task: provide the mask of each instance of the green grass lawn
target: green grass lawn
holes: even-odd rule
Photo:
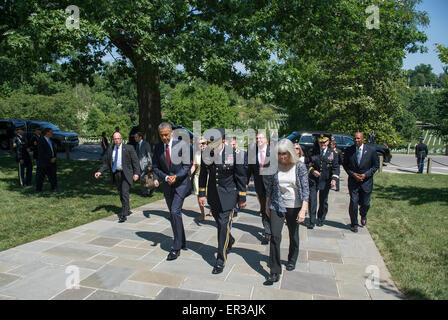
[[[55,194],[51,193],[48,180],[44,182],[43,192],[39,195],[35,191],[35,174],[33,170],[33,186],[23,188],[18,185],[17,165],[14,159],[7,155],[2,155],[0,161],[0,251],[28,242],[43,238],[52,234],[94,221],[121,212],[121,203],[115,186],[111,184],[109,173],[96,180],[93,176],[100,166],[100,161],[70,161],[58,159],[58,185],[59,193]],[[144,198],[140,196],[140,182],[132,186],[130,198],[130,205],[132,209],[163,198],[163,193],[157,191],[152,198]]]
[[[382,173],[375,176],[375,187],[372,197],[368,228],[381,253],[394,280],[405,295],[407,299],[448,299],[448,175],[415,175]]]

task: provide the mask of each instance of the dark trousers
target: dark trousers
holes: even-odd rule
[[[120,200],[122,204],[122,210],[120,216],[121,217],[125,217],[129,215],[130,209],[129,201],[130,191],[130,187],[131,187],[129,183],[126,179],[122,171],[117,171],[117,172],[113,174],[113,180],[117,188],[120,198]]]
[[[24,161],[24,163],[22,164],[18,163],[18,170],[19,184],[22,186],[28,186],[32,184],[32,172],[33,168],[32,161],[30,160],[28,161]]]
[[[51,186],[51,190],[53,191],[57,190],[57,167],[55,163],[54,164],[50,164],[50,166],[44,167],[40,167],[37,169],[39,174],[38,175],[36,183],[36,189],[37,193],[42,191],[43,183],[47,175]]]
[[[213,209],[212,211],[213,216],[217,224],[217,232],[218,246],[217,259],[216,263],[223,266],[225,265],[227,256],[226,255],[226,251],[231,240],[233,238],[230,232],[231,230],[232,210],[221,212],[216,212]]]
[[[181,248],[186,246],[186,241],[185,232],[183,224],[182,214],[182,210],[184,199],[178,195],[172,187],[169,187],[169,190],[165,192],[165,198],[168,208],[170,212],[170,221],[173,233],[173,243],[172,250],[180,250]]]
[[[417,160],[418,169],[418,173],[423,173],[424,169],[424,166],[425,158],[422,157],[418,157]]]
[[[260,210],[262,218],[262,222],[264,230],[264,236],[266,237],[270,237],[272,233],[271,231],[270,220],[269,216],[267,216],[266,211],[266,197],[264,193],[257,193],[258,199],[260,203]]]
[[[358,205],[359,207],[359,212],[362,217],[366,217],[368,211],[370,207],[370,193],[365,192],[361,187],[349,187],[350,200],[349,209],[349,213],[351,221],[351,227],[358,225]]]
[[[310,182],[309,187],[309,207],[310,223],[316,224],[316,211],[317,211],[317,218],[324,221],[328,212],[328,196],[330,188],[330,184],[327,184],[323,190],[319,190],[317,183]],[[318,212],[317,209],[317,194],[319,191],[319,207]]]
[[[282,236],[282,229],[285,222],[285,217],[289,233],[289,244],[288,263],[295,265],[298,258],[299,250],[299,225],[296,221],[300,208],[287,208],[287,213],[272,211],[270,217],[272,234],[270,242],[270,252],[269,261],[271,273],[281,274],[282,270],[281,266],[280,247]]]

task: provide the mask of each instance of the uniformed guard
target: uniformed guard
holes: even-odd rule
[[[218,250],[216,263],[211,273],[218,274],[223,271],[226,261],[227,255],[230,251],[235,240],[230,233],[233,209],[238,201],[239,209],[243,209],[246,205],[246,173],[245,168],[237,149],[225,144],[225,133],[224,129],[214,129],[216,133],[210,138],[210,143],[204,151],[202,156],[199,179],[199,201],[201,205],[205,205],[205,198],[211,208],[212,213],[217,225]]]
[[[15,128],[17,133],[13,140],[13,148],[15,149],[16,159],[18,166],[18,170],[19,184],[22,186],[27,186],[31,185],[32,181],[32,163],[30,155],[30,149],[26,138],[24,132],[24,127],[25,126],[21,125]]]
[[[425,158],[426,158],[428,154],[428,150],[427,145],[422,141],[424,141],[423,137],[420,137],[419,140],[419,144],[416,145],[415,150],[415,155],[417,159],[417,163],[418,171],[417,173],[422,174],[424,170],[424,166]]]
[[[42,129],[40,126],[36,126],[35,129],[34,133],[30,140],[29,145],[31,150],[33,154],[33,159],[35,160],[36,164],[36,182],[39,172],[38,153],[38,143],[40,138],[41,138]]]
[[[313,152],[310,157],[307,157],[306,162],[309,174],[309,182],[310,194],[309,198],[310,202],[309,210],[310,220],[308,225],[308,229],[313,229],[316,223],[317,193],[319,190],[319,208],[317,213],[318,217],[317,226],[323,226],[328,209],[328,196],[330,188],[335,186],[337,181],[339,180],[340,171],[337,154],[330,148],[328,148],[329,138],[321,134],[318,139],[319,149]]]

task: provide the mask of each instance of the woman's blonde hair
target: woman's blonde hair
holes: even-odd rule
[[[298,142],[294,144],[294,148],[296,149],[297,147],[299,151],[298,153],[298,156],[301,157],[304,155],[303,151],[299,143]]]
[[[289,152],[290,155],[290,159],[291,163],[296,164],[299,160],[299,158],[296,153],[295,150],[293,143],[288,139],[281,139],[278,144],[278,153],[282,152]]]

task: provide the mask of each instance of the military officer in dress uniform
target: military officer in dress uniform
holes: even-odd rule
[[[309,172],[309,183],[310,193],[309,197],[310,203],[310,211],[309,209],[310,220],[308,225],[308,229],[313,229],[315,224],[318,226],[323,226],[328,209],[328,196],[330,188],[335,186],[339,178],[340,172],[337,155],[332,149],[328,147],[329,142],[329,138],[323,135],[318,138],[319,149],[314,151],[306,160],[306,164]],[[317,192],[319,192],[319,208],[317,213],[318,219],[316,222],[317,196]]]
[[[225,144],[225,133],[224,129],[213,129],[214,133],[210,138],[210,143],[204,151],[202,156],[199,179],[199,201],[200,205],[205,206],[205,198],[209,204],[214,218],[217,224],[218,244],[217,260],[212,272],[214,274],[218,274],[222,272],[226,262],[226,258],[235,240],[230,233],[233,209],[238,201],[239,209],[243,209],[246,205],[246,173],[244,163],[244,157],[240,157],[237,149]]]
[[[36,182],[39,173],[38,154],[38,143],[42,133],[42,128],[39,126],[37,126],[33,135],[30,140],[30,148],[33,154],[33,159],[35,160],[36,164]]]
[[[32,181],[32,162],[30,154],[30,150],[27,139],[24,134],[24,126],[17,126],[16,129],[17,133],[13,141],[13,146],[16,152],[16,160],[18,163],[18,170],[19,184],[22,186],[27,186],[31,185]],[[24,174],[26,169],[26,175]]]

